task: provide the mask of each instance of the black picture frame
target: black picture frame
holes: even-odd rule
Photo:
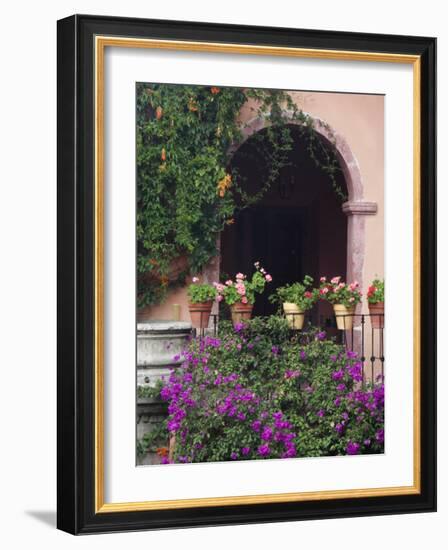
[[[436,38],[261,27],[77,15],[58,21],[58,273],[58,385],[57,416],[58,420],[57,527],[74,534],[135,530],[286,521],[436,511],[436,170]],[[400,55],[413,55],[420,57],[420,137],[421,151],[420,162],[421,272],[420,358],[422,367],[420,371],[420,453],[421,467],[420,492],[416,494],[377,496],[322,500],[151,510],[118,511],[97,513],[95,509],[95,344],[94,340],[95,328],[95,198],[94,41],[96,35],[283,47],[356,52],[379,52]]]

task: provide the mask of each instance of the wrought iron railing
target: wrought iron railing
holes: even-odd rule
[[[294,328],[300,325],[295,321],[303,317],[303,313],[287,313],[287,319],[291,327],[291,335],[296,337],[302,333],[305,339],[309,327],[318,328],[326,332],[349,351],[356,352],[363,369],[363,383],[368,379],[373,381],[384,377],[385,354],[384,349],[384,314],[356,314],[337,315],[344,328],[336,329],[336,317],[321,317],[319,324],[311,315],[301,329]],[[205,317],[201,315],[200,328],[193,329],[193,337],[200,338],[207,336],[217,337],[219,333],[219,314],[210,314],[207,326]]]
[[[340,330],[341,343],[345,345],[346,349],[357,352],[360,360],[363,366],[363,372],[369,367],[371,380],[375,380],[380,374],[384,378],[384,364],[385,360],[384,345],[384,314],[355,314],[343,316],[345,320],[351,317],[353,321],[349,330]],[[379,365],[379,374],[375,368]]]

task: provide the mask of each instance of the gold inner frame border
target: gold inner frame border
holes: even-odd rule
[[[253,45],[118,37],[114,36],[96,36],[94,44],[95,74],[95,173],[94,177],[95,193],[95,260],[95,321],[95,352],[94,356],[95,404],[95,457],[94,461],[95,493],[95,513],[123,512],[269,503],[293,502],[421,494],[421,426],[420,419],[421,399],[420,376],[420,284],[421,262],[420,174],[421,156],[420,130],[421,124],[421,56],[376,52],[367,52]],[[361,61],[412,64],[413,68],[413,285],[414,321],[413,332],[414,339],[413,356],[413,485],[392,487],[252,495],[131,502],[109,503],[104,502],[104,56],[106,47],[138,48],[252,55],[279,56],[334,60]]]

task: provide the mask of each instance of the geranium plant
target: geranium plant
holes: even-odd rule
[[[199,283],[199,277],[193,277],[192,282],[188,288],[188,296],[191,303],[202,303],[212,301],[214,301],[217,295],[216,288],[212,285],[205,283]]]
[[[320,277],[319,297],[333,304],[339,304],[349,308],[357,305],[361,300],[362,294],[359,288],[359,283],[356,281],[348,284],[342,281],[340,275],[332,278],[328,281],[326,277]]]
[[[297,282],[278,288],[275,293],[268,298],[272,303],[276,303],[280,304],[285,303],[291,303],[297,305],[301,311],[306,311],[312,308],[312,307],[318,299],[319,295],[317,289],[312,289],[313,279],[310,275],[305,275],[303,282]]]
[[[384,280],[376,279],[372,281],[372,282],[368,289],[367,295],[367,299],[370,304],[375,304],[384,302]]]
[[[272,282],[272,276],[261,266],[259,262],[255,262],[255,271],[249,281],[245,274],[241,273],[236,274],[235,280],[229,279],[223,284],[219,283],[215,283],[215,287],[218,293],[217,300],[222,301],[231,306],[239,302],[246,304],[254,304],[255,300],[256,294],[260,294],[264,291],[266,283]]]

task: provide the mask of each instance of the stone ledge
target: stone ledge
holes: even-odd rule
[[[376,202],[360,201],[347,201],[342,206],[342,210],[345,214],[350,215],[358,214],[359,215],[372,215],[376,214],[378,210],[378,206]]]
[[[191,323],[183,321],[165,321],[161,320],[159,321],[156,320],[143,322],[137,324],[137,334],[150,334],[183,333],[190,332],[192,328]]]
[[[138,421],[142,420],[142,417],[149,417],[146,421],[150,421],[152,417],[164,417],[168,416],[168,403],[159,400],[148,398],[141,398],[137,400],[137,415]],[[157,419],[152,419],[155,420],[157,423]]]

